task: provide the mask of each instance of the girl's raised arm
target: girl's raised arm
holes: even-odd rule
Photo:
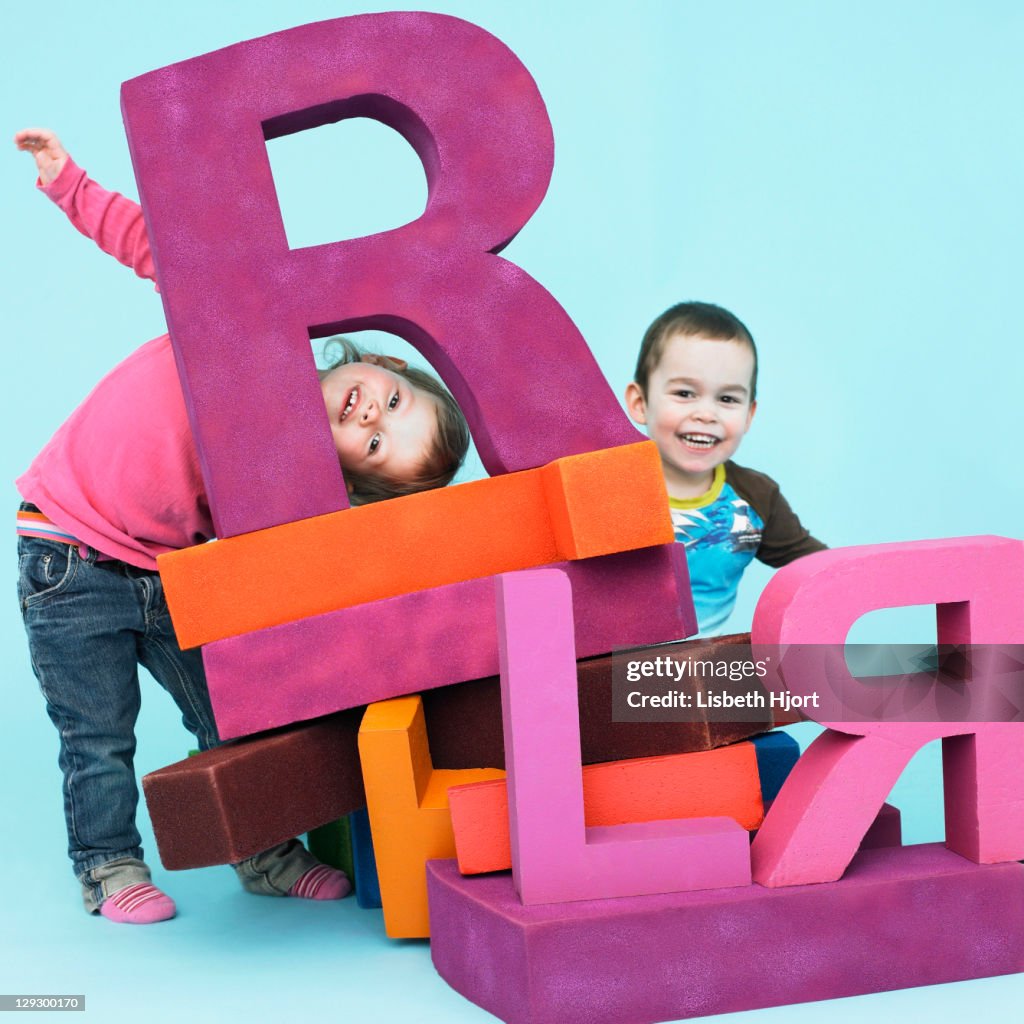
[[[44,193],[64,211],[75,228],[124,265],[131,267],[139,277],[155,280],[155,272],[147,233],[140,206],[119,193],[109,192],[93,181],[71,159],[55,133],[47,129],[32,128],[17,132],[13,141],[19,149],[32,153],[39,172],[39,183]]]

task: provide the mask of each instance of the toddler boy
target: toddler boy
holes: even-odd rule
[[[708,303],[690,302],[672,306],[650,325],[641,343],[634,379],[626,389],[626,406],[634,421],[645,426],[660,452],[677,542],[685,544],[694,603],[701,635],[716,632],[732,611],[741,575],[753,557],[775,568],[826,547],[802,526],[774,481],[762,473],[739,466],[731,461],[756,411],[757,352],[751,334],[740,320],[723,308]]]

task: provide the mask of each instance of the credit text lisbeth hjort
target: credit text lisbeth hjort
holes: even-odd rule
[[[776,708],[786,711],[796,708],[820,708],[818,693],[794,694],[787,690],[767,693],[760,689],[739,693],[716,689],[705,684],[703,689],[691,694],[674,689],[655,694],[632,691],[626,695],[629,708]],[[678,682],[687,676],[704,684],[715,679],[726,679],[733,683],[755,678],[764,679],[768,673],[770,660],[682,659],[661,656],[649,659],[630,661],[627,665],[626,681],[637,682],[643,678],[662,678]]]

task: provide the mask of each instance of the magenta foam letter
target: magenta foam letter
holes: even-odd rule
[[[585,827],[571,589],[567,576],[559,570],[530,570],[496,577],[502,701],[508,783],[513,872],[516,887],[525,905],[747,885],[751,881],[747,833],[731,818],[711,818],[635,823],[604,827]]]
[[[509,1024],[642,1024],[725,1013],[1018,972],[1024,968],[1024,868],[1017,864],[974,866],[935,843],[903,849],[873,850],[860,854],[842,882],[770,891],[754,886],[704,893],[666,894],[637,899],[595,901],[562,907],[522,906],[506,873],[462,878],[454,861],[431,861],[427,866],[432,959],[440,975],[460,993]],[[830,1020],[829,1008],[821,1006],[807,1012],[778,1013],[764,1020]],[[861,1004],[859,1014],[837,1008],[837,1019],[869,1018],[871,1004]]]
[[[459,19],[430,13],[386,13],[344,18],[290,29],[160,69],[124,84],[122,106],[167,316],[217,534],[226,537],[342,509],[348,503],[311,357],[310,336],[376,327],[401,335],[419,348],[449,385],[466,414],[485,465],[492,474],[544,465],[561,456],[629,443],[641,437],[627,421],[577,329],[555,300],[523,271],[497,255],[529,219],[545,194],[554,157],[550,123],[535,83],[515,55],[487,32]],[[401,228],[373,236],[297,250],[289,250],[266,151],[267,139],[360,115],[379,120],[403,134],[424,162],[430,195],[423,216]],[[330,621],[295,623],[292,630],[233,638],[226,653],[211,651],[209,672],[216,703],[244,707],[240,719],[226,723],[231,735],[308,715],[310,666],[320,679],[333,674],[334,652],[346,632]],[[692,611],[667,557],[653,571],[657,589],[674,591],[652,627],[660,641],[687,635]],[[466,617],[439,593],[415,600],[432,651]],[[292,696],[256,697],[253,670],[269,654],[281,665]],[[471,658],[448,653],[438,679],[446,683],[478,670],[480,644]],[[376,651],[357,655],[346,676],[382,677]],[[352,703],[344,680],[321,703],[337,708]],[[417,652],[391,645],[397,664],[415,662]],[[394,613],[387,628],[399,638],[409,619]],[[587,416],[580,417],[574,395],[587,395]],[[331,188],[330,168],[321,169],[322,186]],[[617,598],[639,609],[635,595]]]
[[[241,43],[143,75],[122,86],[122,107],[158,277],[218,536],[225,537],[345,508],[348,502],[331,440],[310,348],[310,336],[372,328],[395,332],[417,347],[443,377],[467,416],[482,460],[491,474],[540,466],[564,456],[638,441],[577,328],[548,291],[498,253],[524,225],[545,195],[554,158],[550,123],[535,83],[516,56],[492,35],[461,19],[430,13],[381,13],[310,24]],[[395,128],[412,145],[425,165],[429,197],[424,213],[411,224],[375,235],[296,250],[289,250],[266,150],[266,140],[351,117],[369,117]],[[319,169],[319,187],[331,188],[330,167]],[[586,395],[586,416],[573,396]]]
[[[942,737],[947,847],[980,864],[1024,858],[1024,732],[1019,723],[962,722],[822,721],[829,728],[809,747],[783,786],[752,846],[754,879],[769,887],[839,879],[886,797],[912,755],[927,742]],[[794,694],[811,695],[823,684],[829,645],[843,645],[854,621],[872,610],[918,604],[936,604],[939,644],[1020,644],[1024,639],[1024,542],[989,536],[831,550],[805,558],[780,570],[765,589],[755,613],[752,635],[755,644],[796,645],[785,657],[786,684]],[[841,670],[850,693],[856,693],[858,682],[833,660],[826,666],[831,680]],[[985,687],[983,680],[968,680],[964,685]]]

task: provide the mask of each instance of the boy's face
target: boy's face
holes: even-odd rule
[[[646,426],[659,451],[670,495],[675,489],[680,497],[690,497],[695,484],[710,486],[714,468],[731,458],[751,423],[756,407],[749,394],[755,362],[751,348],[742,342],[676,334],[666,339],[661,359],[650,376],[646,399],[636,382],[630,384],[625,397],[632,419]]]
[[[334,442],[343,470],[352,470],[364,475],[402,482],[414,480],[426,462],[437,431],[437,402],[435,398],[377,361],[385,357],[370,357],[367,361],[343,364],[326,373],[321,380],[321,389],[330,423]]]

